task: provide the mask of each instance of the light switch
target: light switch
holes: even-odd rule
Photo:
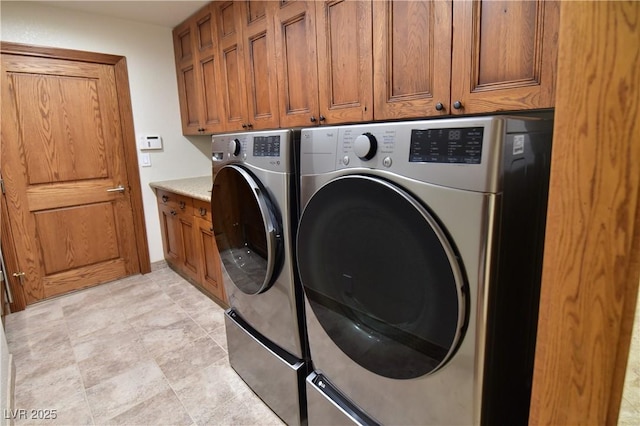
[[[151,165],[150,154],[148,153],[141,153],[140,160],[142,168],[143,167],[150,167]]]

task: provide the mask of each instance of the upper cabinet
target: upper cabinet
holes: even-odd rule
[[[280,110],[280,123],[282,127],[310,126],[319,121],[318,98],[318,84],[317,75],[315,6],[313,1],[280,1],[271,3],[271,11],[275,24],[278,95]]]
[[[375,119],[390,119],[411,118],[445,114],[449,108],[451,75],[452,2],[436,1],[373,1],[373,37],[374,87],[375,98],[374,113]]]
[[[188,135],[220,132],[225,130],[223,115],[224,108],[219,90],[219,70],[215,24],[210,8],[206,6],[185,22],[173,30],[174,47],[183,134]]]
[[[520,2],[494,0],[478,1],[356,1],[344,0],[322,1],[215,1],[173,31],[184,134],[324,125],[369,121],[550,108],[554,106],[559,8],[557,2],[544,0]]]
[[[505,1],[491,0],[477,2],[455,1],[453,7],[453,40],[451,96],[452,114],[485,113],[499,111],[511,111],[554,107],[559,19],[559,3],[554,1]]]
[[[369,121],[374,119],[373,99],[372,10],[372,3],[367,1],[354,1],[341,0],[316,2],[317,65],[318,71],[319,122],[328,124]]]
[[[409,2],[397,1],[373,1],[374,43],[374,91],[375,95],[374,116],[375,120],[549,108],[554,106],[554,98],[559,8],[557,2],[541,1],[520,2],[491,0],[446,2],[438,1]]]

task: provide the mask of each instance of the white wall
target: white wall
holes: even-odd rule
[[[210,148],[210,138],[205,136],[185,138],[182,134],[181,127],[171,28],[140,23],[57,8],[35,2],[13,2],[2,0],[0,4],[0,40],[4,41],[95,52],[125,56],[127,61],[134,123],[136,135],[147,134],[158,134],[163,137],[164,147],[162,152],[151,151],[151,167],[139,167],[151,262],[163,259],[162,243],[155,195],[148,183],[155,181],[207,175],[211,175]]]

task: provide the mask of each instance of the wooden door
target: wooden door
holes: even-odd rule
[[[2,169],[5,181],[9,218],[17,254],[24,272],[24,292],[27,304],[59,294],[123,277],[140,271],[127,169],[114,66],[103,64],[2,54]]]
[[[450,96],[452,7],[450,1],[373,1],[373,7],[374,115],[376,120],[445,115],[449,113],[448,109]]]
[[[320,113],[324,119],[320,122],[328,124],[369,121],[373,120],[373,88],[372,17],[371,2],[336,0],[316,2],[319,96]]]
[[[252,129],[274,129],[279,127],[279,119],[278,100],[274,36],[274,22],[270,13],[268,15],[268,1],[252,1],[239,2],[238,20],[243,36],[245,75],[248,97],[247,102],[249,123]]]
[[[293,127],[314,125],[319,123],[316,38],[315,8],[312,1],[282,1],[276,2],[269,2],[269,7],[273,8],[273,14],[275,22],[277,71],[280,114],[280,127]]]
[[[247,108],[247,98],[242,40],[242,31],[237,18],[239,13],[239,3],[231,1],[212,2],[217,22],[217,35],[219,46],[219,54],[221,65],[221,88],[225,111],[225,131],[250,130]]]
[[[454,22],[452,68],[451,101],[454,106],[451,113],[462,114],[554,107],[559,17],[559,2],[541,0],[516,2],[515,1],[492,1],[454,2]],[[460,107],[455,109],[455,102],[460,102]]]

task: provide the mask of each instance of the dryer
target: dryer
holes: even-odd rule
[[[212,200],[213,229],[223,268],[223,280],[230,307],[225,313],[225,321],[230,365],[266,404],[289,425],[306,423],[306,407],[304,382],[307,372],[308,351],[302,310],[303,298],[294,264],[293,247],[298,215],[296,147],[299,143],[299,131],[279,130],[212,136],[213,179]]]
[[[301,138],[301,216],[298,230],[297,259],[306,302],[306,318],[313,371],[307,378],[308,424],[527,424],[535,343],[552,129],[551,120],[493,116],[443,119],[304,129]]]

